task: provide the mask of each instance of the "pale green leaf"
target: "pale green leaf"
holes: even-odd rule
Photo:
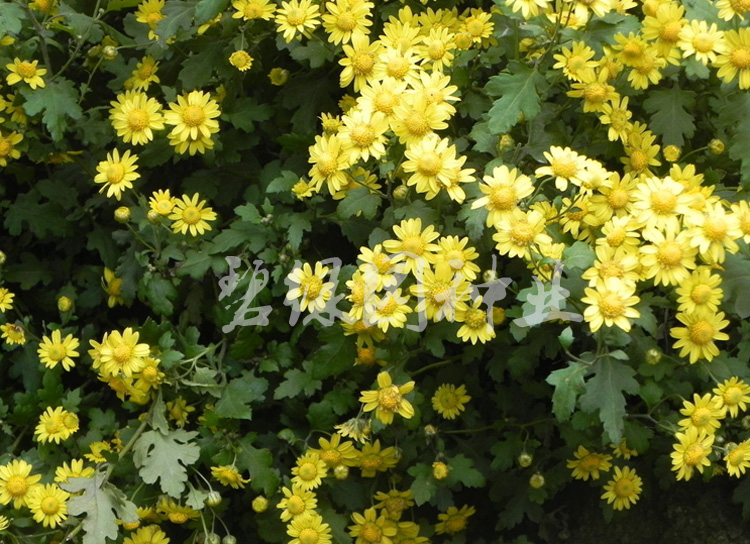
[[[147,431],[135,442],[133,459],[141,478],[147,483],[152,484],[159,481],[162,492],[174,498],[179,498],[185,487],[187,480],[187,468],[198,460],[200,453],[200,447],[191,441],[198,436],[196,432],[179,429],[164,434],[158,431]]]
[[[490,96],[499,96],[488,113],[488,127],[492,134],[505,134],[518,123],[522,114],[528,122],[541,112],[541,105],[539,93],[545,89],[547,84],[543,77],[538,71],[518,62],[512,62],[508,69],[508,73],[502,73],[491,78],[484,88]]]

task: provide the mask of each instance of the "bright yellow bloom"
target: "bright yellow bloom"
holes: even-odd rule
[[[713,391],[716,400],[720,408],[726,409],[732,417],[737,417],[740,412],[745,412],[749,403],[750,405],[750,385],[741,380],[737,377],[733,377],[719,384]]]
[[[699,309],[712,312],[716,312],[723,297],[723,290],[719,287],[723,281],[720,276],[716,274],[712,274],[712,268],[705,266],[698,268],[683,282],[675,290],[679,298],[677,299],[679,312],[692,313]]]
[[[684,283],[690,276],[690,270],[696,267],[696,261],[697,251],[695,247],[691,247],[692,240],[688,232],[684,231],[675,232],[675,228],[669,227],[663,231],[655,229],[646,230],[643,235],[651,243],[640,248],[641,255],[641,262],[644,268],[644,278],[654,280],[655,285],[678,286]]]
[[[191,520],[200,517],[200,512],[186,505],[179,504],[170,498],[163,497],[157,504],[157,512],[165,515],[169,521],[175,524],[184,524]]]
[[[387,493],[381,492],[375,493],[374,500],[381,501],[375,505],[375,509],[382,509],[382,513],[386,515],[389,519],[396,521],[400,520],[404,511],[414,505],[413,495],[411,490],[403,491],[392,489]]]
[[[161,12],[165,5],[165,0],[143,0],[139,5],[138,9],[136,12],[136,21],[145,24],[149,27],[149,32],[148,37],[150,40],[157,39],[155,31],[159,22],[166,16]]]
[[[103,463],[107,461],[107,458],[102,454],[105,452],[112,452],[112,445],[108,442],[100,441],[90,443],[89,448],[90,453],[84,454],[84,457],[90,461],[96,463]]]
[[[398,238],[384,241],[383,246],[386,251],[397,254],[392,260],[396,262],[404,262],[404,268],[401,272],[406,274],[417,271],[418,267],[435,263],[437,259],[436,252],[441,248],[433,242],[440,236],[433,225],[429,225],[422,231],[422,222],[420,218],[404,220],[398,225],[393,226],[393,230]]]
[[[680,413],[687,417],[679,422],[680,430],[687,430],[691,428],[697,429],[700,434],[714,434],[720,427],[720,420],[725,417],[725,411],[720,400],[710,394],[706,394],[702,396],[696,393],[693,397],[693,403],[685,400]]]
[[[372,3],[367,1],[355,2],[351,2],[347,0],[337,0],[334,2],[328,2],[325,4],[327,13],[322,16],[323,22],[323,26],[328,34],[328,41],[334,44],[345,43],[349,43],[352,39],[353,35],[358,34],[365,35],[369,33],[368,27],[373,23],[367,18],[371,16]]]
[[[387,117],[382,112],[368,112],[358,109],[352,109],[344,115],[342,121],[344,125],[336,136],[331,136],[330,139],[337,137],[342,144],[343,150],[349,153],[348,160],[353,161],[360,159],[365,161],[372,157],[377,159],[385,155],[386,133],[389,127]]]
[[[6,78],[8,85],[14,85],[22,81],[29,85],[33,89],[41,88],[45,87],[45,83],[41,76],[47,74],[47,68],[37,68],[38,60],[28,61],[22,60],[16,57],[12,63],[6,65],[6,69],[11,72]]]
[[[121,296],[121,289],[122,279],[116,276],[114,272],[108,268],[104,267],[104,276],[102,279],[102,286],[105,292],[108,296],[108,307],[112,308],[118,304],[123,304],[124,302]]]
[[[181,199],[176,198],[174,207],[168,218],[173,220],[172,229],[174,233],[189,234],[193,236],[202,235],[207,231],[211,231],[211,227],[207,222],[216,220],[217,214],[209,207],[204,207],[207,201],[203,200],[199,201],[200,195],[196,192],[191,198],[187,195],[183,195]]]
[[[15,294],[10,292],[5,288],[0,288],[0,312],[4,313],[9,310],[13,309],[13,301]]]
[[[439,251],[437,257],[437,265],[443,262],[448,264],[455,273],[468,281],[472,281],[476,278],[480,268],[473,261],[477,259],[479,255],[475,248],[468,246],[469,241],[468,237],[459,238],[458,236],[445,236],[438,239],[437,243],[439,247]]]
[[[726,83],[729,83],[738,78],[740,89],[750,89],[750,28],[741,28],[737,30],[729,30],[725,32],[726,46],[726,51],[721,53],[715,63],[713,64],[719,68],[717,75]]]
[[[16,147],[23,139],[23,134],[12,132],[6,135],[0,131],[0,166],[4,167],[7,166],[9,160],[14,159],[18,159],[22,153]]]
[[[710,465],[710,461],[707,456],[711,453],[714,439],[714,435],[704,434],[700,434],[696,427],[692,427],[683,433],[677,431],[676,436],[678,443],[673,446],[675,451],[671,453],[672,463],[672,470],[677,472],[677,480],[690,480],[696,469],[702,474],[705,467]]]
[[[136,64],[135,70],[131,73],[131,77],[125,81],[124,85],[125,89],[137,91],[147,91],[151,83],[160,83],[160,78],[156,75],[159,63],[152,57],[146,55],[141,61]]]
[[[315,189],[319,190],[325,182],[331,195],[339,191],[347,184],[346,171],[351,165],[355,157],[343,140],[335,134],[316,136],[314,145],[310,146],[309,151],[310,155],[308,162],[312,164],[308,174]],[[357,137],[354,132],[349,132],[350,136]]]
[[[414,409],[410,402],[403,397],[409,393],[414,389],[415,381],[410,381],[400,386],[394,385],[390,375],[386,370],[378,374],[377,379],[379,389],[375,390],[362,392],[359,400],[366,405],[363,408],[365,412],[375,411],[376,416],[383,424],[390,424],[393,422],[394,414],[399,414],[407,420],[414,416]]]
[[[349,533],[355,540],[355,544],[393,544],[392,538],[396,536],[397,532],[397,528],[383,515],[378,516],[376,508],[369,508],[361,514],[356,512],[351,515],[354,525],[349,526]]]
[[[609,102],[617,100],[619,96],[614,87],[607,82],[607,74],[604,70],[597,75],[593,72],[585,73],[580,82],[575,82],[571,84],[571,91],[566,92],[568,96],[583,99],[583,112],[599,112],[603,111],[605,105]]]
[[[41,415],[35,433],[37,440],[41,442],[54,442],[58,444],[68,438],[78,430],[79,426],[79,421],[77,416],[73,413],[67,411],[60,407],[54,408],[48,407],[46,411]]]
[[[471,305],[463,302],[458,305],[456,309],[456,319],[461,325],[457,333],[457,337],[465,342],[471,341],[473,346],[477,341],[485,343],[495,337],[495,332],[490,322],[487,310],[480,309],[482,302],[482,296],[475,297]],[[494,320],[494,308],[493,310],[493,322]]]
[[[163,216],[168,215],[171,213],[178,199],[171,196],[169,189],[154,191],[149,200],[150,209]]]
[[[33,517],[36,522],[41,524],[45,527],[54,528],[61,524],[67,517],[67,501],[71,495],[59,488],[57,484],[38,485],[30,492],[26,504],[31,511]]]
[[[323,523],[323,518],[315,512],[311,512],[304,516],[299,516],[292,519],[287,529],[287,534],[292,537],[288,544],[307,544],[311,543],[320,544],[330,544],[331,540],[330,527],[327,523]]]
[[[750,440],[745,440],[745,441],[732,447],[727,446],[727,453],[723,460],[726,462],[727,471],[730,475],[738,478],[745,474],[745,470],[750,467]]]
[[[8,345],[24,345],[26,341],[25,332],[22,326],[15,324],[5,323],[7,324],[0,325],[0,331],[2,331],[1,337],[6,341]]]
[[[293,485],[291,489],[282,486],[283,498],[276,507],[282,510],[280,517],[282,521],[287,522],[298,517],[305,517],[314,512],[317,507],[317,500],[314,492],[304,490],[298,485]]]
[[[580,82],[593,76],[598,63],[594,60],[595,51],[588,46],[585,42],[579,41],[573,43],[571,48],[563,47],[562,53],[553,55],[553,58],[558,62],[552,67],[555,69],[562,69],[564,75],[569,79]]]
[[[54,368],[57,364],[61,364],[66,372],[76,364],[71,357],[78,357],[79,340],[68,334],[63,340],[60,330],[56,330],[51,333],[51,337],[44,336],[38,350],[38,355],[42,363],[48,368]]]
[[[571,460],[567,460],[567,468],[573,469],[572,476],[576,479],[581,479],[585,481],[590,477],[594,480],[598,480],[600,476],[600,472],[608,472],[611,467],[611,462],[612,456],[605,454],[590,452],[584,446],[580,445],[574,455],[575,459]]]
[[[729,321],[724,319],[725,315],[722,311],[717,313],[706,310],[697,310],[690,313],[679,313],[676,317],[686,327],[674,327],[670,329],[670,335],[678,341],[672,346],[676,349],[680,348],[680,357],[688,356],[691,364],[703,359],[710,361],[720,353],[715,341],[719,340],[724,341],[729,339],[729,335],[720,331],[729,325]]]
[[[90,478],[94,476],[96,472],[94,468],[90,467],[84,467],[84,461],[81,459],[73,459],[69,462],[71,463],[65,462],[56,469],[54,481],[58,483],[64,483],[73,478]]]
[[[608,327],[616,326],[627,332],[631,329],[630,319],[640,318],[640,312],[632,307],[640,302],[640,298],[635,295],[635,287],[613,277],[607,277],[596,289],[590,288],[585,289],[586,296],[580,301],[588,305],[584,312],[584,319],[589,322],[592,333],[598,331],[603,325]]]
[[[689,232],[691,236],[690,244],[697,248],[703,260],[710,264],[720,264],[724,262],[727,252],[734,254],[740,249],[736,240],[742,237],[739,220],[733,213],[728,213],[721,203],[707,204],[703,214],[691,214],[685,224],[690,227]]]
[[[699,20],[692,20],[680,30],[678,45],[686,58],[694,54],[696,59],[705,65],[716,62],[718,55],[726,51],[726,45],[722,31],[718,30],[716,23],[709,24],[705,21]]]
[[[193,91],[185,95],[177,96],[177,103],[169,103],[170,111],[165,112],[165,123],[174,127],[169,134],[170,144],[175,147],[177,153],[182,154],[187,151],[191,155],[198,153],[204,153],[206,149],[213,149],[214,143],[211,136],[219,131],[219,124],[217,119],[221,114],[217,102],[211,98],[210,94],[200,91]]]
[[[225,465],[223,466],[212,466],[211,469],[212,476],[218,481],[224,485],[230,486],[234,489],[243,489],[246,484],[250,482],[250,479],[244,479],[236,468],[237,467]]]
[[[322,311],[335,290],[335,286],[333,282],[325,282],[326,277],[329,272],[329,268],[318,261],[313,269],[308,262],[301,267],[295,268],[287,277],[287,281],[298,286],[296,287],[291,287],[286,296],[286,300],[291,301],[291,300],[300,299],[300,307],[301,311]]]
[[[296,464],[292,469],[293,478],[292,483],[304,491],[310,491],[320,486],[323,478],[327,477],[327,469],[326,465],[316,453],[308,452],[296,460]]]
[[[439,522],[435,525],[436,534],[445,534],[452,535],[464,530],[468,523],[468,518],[473,515],[476,511],[473,506],[464,505],[459,509],[453,506],[449,507],[445,513],[438,514],[438,518]]]
[[[149,356],[150,349],[149,345],[144,343],[138,343],[139,334],[128,327],[123,332],[113,331],[107,334],[98,350],[98,354],[94,361],[94,368],[100,371],[103,376],[119,376],[130,377],[145,366],[145,358]],[[99,345],[91,340],[91,344],[95,349]]]
[[[322,437],[318,439],[319,449],[309,450],[319,455],[320,459],[324,461],[329,468],[334,468],[339,465],[356,466],[357,451],[352,442],[348,441],[342,442],[340,434],[334,434],[329,441]]]
[[[311,31],[315,29],[320,23],[319,18],[319,6],[310,0],[291,0],[288,2],[282,0],[282,7],[277,10],[275,18],[278,32],[283,34],[284,40],[289,43],[296,38],[297,34],[307,37],[311,37]]]
[[[398,463],[398,458],[394,447],[388,447],[381,450],[381,445],[378,439],[373,443],[366,443],[363,447],[359,454],[358,461],[358,466],[360,467],[362,477],[369,478],[375,477],[377,472],[385,472],[394,467]]]
[[[114,197],[119,201],[124,191],[133,188],[132,182],[141,176],[137,171],[138,167],[136,163],[138,158],[135,154],[131,156],[130,150],[126,150],[121,156],[118,150],[114,149],[113,153],[108,153],[106,161],[101,161],[96,168],[98,173],[94,178],[94,182],[103,184],[99,192],[102,193],[106,190],[106,197]]]
[[[229,60],[230,64],[242,72],[246,71],[251,68],[254,59],[244,50],[237,50],[230,55]]]
[[[123,544],[169,544],[170,540],[162,530],[156,525],[151,525],[139,528],[123,539]]]
[[[110,118],[118,136],[126,143],[132,142],[133,145],[143,145],[154,139],[153,130],[164,130],[164,121],[161,104],[155,98],[150,98],[144,93],[136,91],[126,91],[126,93],[117,95],[117,101],[111,101]]]
[[[41,479],[42,475],[31,475],[32,465],[29,464],[22,460],[14,460],[7,464],[0,466],[0,504],[7,505],[12,502],[14,508],[18,509],[26,505],[32,491],[39,485],[38,483]]]
[[[600,498],[606,499],[608,504],[612,504],[614,509],[619,511],[625,509],[629,509],[631,505],[638,501],[642,488],[642,481],[633,468],[627,467],[621,468],[615,466],[613,479],[608,482],[604,487],[605,492]]]
[[[538,246],[552,243],[552,238],[545,232],[546,219],[539,211],[535,210],[525,212],[520,209],[515,209],[509,215],[498,220],[495,226],[497,233],[493,235],[493,240],[497,243],[496,248],[501,255],[507,255],[511,257],[519,257],[527,260],[531,260],[532,250],[537,250]]]
[[[452,420],[456,418],[461,412],[465,410],[465,404],[471,400],[470,396],[466,394],[466,389],[464,385],[456,386],[452,384],[442,384],[436,391],[432,398],[432,405],[436,412],[446,419]]]
[[[534,188],[530,178],[522,174],[516,168],[510,169],[505,165],[494,167],[491,175],[483,176],[484,183],[479,183],[479,188],[485,196],[478,199],[472,203],[472,209],[484,207],[488,210],[486,226],[492,226],[502,219],[509,217],[518,206],[519,201],[533,194]]]
[[[232,5],[235,8],[236,12],[232,14],[232,18],[239,19],[241,18],[246,21],[256,19],[271,20],[277,7],[273,3],[268,0],[233,0]]]
[[[382,45],[377,41],[371,43],[367,35],[363,33],[354,33],[351,38],[351,44],[347,44],[343,46],[345,57],[339,61],[339,65],[344,67],[340,75],[340,86],[343,88],[354,82],[354,91],[358,91],[364,87],[374,75],[375,64],[381,51]]]

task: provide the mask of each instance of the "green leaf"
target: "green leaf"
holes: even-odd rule
[[[0,5],[0,36],[11,34],[16,35],[23,29],[27,14],[19,4],[10,2],[5,2]]]
[[[452,485],[456,483],[460,483],[467,487],[474,488],[485,486],[485,479],[482,473],[474,467],[473,460],[461,454],[451,458],[447,463],[450,469],[449,475],[446,479],[447,485]]]
[[[107,539],[116,540],[118,536],[118,519],[125,523],[134,523],[138,518],[135,505],[126,499],[125,495],[118,489],[110,484],[105,482],[106,478],[104,472],[100,471],[90,478],[72,478],[65,483],[61,483],[60,487],[66,491],[75,495],[71,497],[67,504],[68,514],[72,516],[86,516],[82,523],[84,535],[82,540],[83,544],[104,544]]]
[[[380,197],[376,194],[372,193],[367,187],[357,187],[348,191],[344,199],[339,202],[337,209],[337,213],[340,218],[345,219],[361,214],[366,218],[371,219],[375,217],[380,201]]]
[[[313,378],[321,380],[333,375],[339,374],[350,368],[354,363],[356,355],[356,350],[355,345],[351,338],[347,338],[339,327],[331,327],[322,330],[319,334],[319,339],[321,342],[321,347],[314,353],[310,359],[312,363],[312,374]]]
[[[142,0],[109,0],[108,5],[107,3],[106,11],[119,11],[125,9],[136,7],[140,4]]]
[[[541,112],[541,108],[539,92],[546,89],[547,84],[543,76],[534,69],[517,62],[510,62],[508,73],[504,73],[491,77],[485,88],[486,92],[491,96],[499,96],[488,113],[488,127],[492,134],[505,134],[518,123],[522,114],[528,122]]]
[[[152,309],[158,314],[166,316],[171,316],[174,310],[173,300],[177,297],[177,290],[171,280],[165,278],[157,275],[150,276],[146,274],[141,282],[141,287],[140,292],[141,296],[149,301]]]
[[[82,118],[82,111],[78,103],[79,95],[73,83],[65,79],[60,79],[36,90],[24,89],[20,91],[26,100],[24,104],[25,111],[29,115],[34,115],[43,112],[42,119],[54,141],[62,141],[65,129],[74,125],[66,121],[69,119],[74,121]]]
[[[304,391],[305,396],[309,397],[322,386],[322,382],[313,378],[311,373],[302,371],[298,369],[290,369],[284,375],[285,380],[277,387],[274,393],[274,399],[278,400],[286,398],[293,398]]]
[[[433,498],[437,490],[437,484],[432,475],[432,470],[430,466],[423,464],[418,464],[408,469],[408,473],[415,478],[410,488],[412,492],[416,505],[420,506]]]
[[[168,0],[162,9],[162,14],[166,17],[158,23],[156,31],[160,43],[165,43],[167,39],[176,36],[179,30],[187,31],[191,28],[196,8],[196,4],[197,0],[188,1],[172,0]]]
[[[595,259],[595,254],[588,243],[578,241],[567,247],[563,251],[563,263],[565,269],[574,269],[585,270],[592,266]]]
[[[185,487],[187,480],[187,467],[196,462],[200,455],[200,447],[191,441],[199,435],[195,432],[178,429],[165,434],[154,430],[146,432],[135,442],[133,460],[135,465],[139,470],[140,477],[148,484],[153,484],[159,481],[162,492],[174,498],[179,498]]]
[[[213,19],[225,10],[229,4],[229,0],[200,0],[195,8],[195,23],[198,25],[202,25]]]
[[[235,128],[248,132],[253,132],[256,122],[268,121],[273,116],[273,108],[266,104],[258,104],[254,98],[250,97],[244,97],[235,101],[225,113],[230,122]],[[287,190],[291,188],[299,179],[299,177],[290,172],[293,176],[294,181]],[[271,188],[269,184],[269,193]]]
[[[636,395],[639,391],[639,384],[634,378],[635,370],[626,363],[608,357],[604,357],[591,367],[595,375],[585,383],[585,392],[580,399],[581,408],[587,412],[599,411],[599,417],[611,442],[617,444],[621,441],[623,432],[626,402],[623,392]]]
[[[723,262],[724,271],[720,273],[722,277],[722,282],[721,286],[724,291],[724,300],[722,305],[726,310],[742,319],[750,318],[750,260],[738,254],[728,254],[724,263]]]
[[[248,435],[238,442],[240,449],[237,454],[237,468],[241,470],[248,470],[251,478],[251,487],[256,491],[265,493],[266,496],[272,496],[278,487],[280,482],[280,478],[277,470],[273,468],[273,456],[270,450],[256,448],[252,445],[253,435]]]
[[[312,225],[308,216],[297,213],[285,215],[282,224],[286,225],[287,233],[287,239],[293,250],[298,250],[301,244],[304,232],[312,230]]]
[[[569,362],[568,367],[554,371],[547,377],[546,382],[556,387],[552,397],[552,412],[559,421],[566,421],[570,416],[574,410],[577,397],[584,389],[584,378],[588,371],[590,366],[575,362]]]
[[[558,336],[558,340],[560,344],[565,350],[569,350],[573,343],[574,339],[572,328],[568,325]]]
[[[251,372],[246,372],[242,377],[234,379],[227,385],[222,394],[221,398],[216,405],[215,412],[219,417],[237,419],[252,419],[252,410],[249,404],[263,399],[269,383],[266,379],[257,377]]]
[[[695,92],[682,90],[675,86],[673,89],[653,90],[649,92],[649,98],[644,101],[643,105],[646,111],[652,114],[649,126],[655,133],[662,136],[663,145],[673,145],[681,147],[685,144],[685,138],[691,138],[695,132],[694,116],[688,112],[693,109],[695,104]]]
[[[207,84],[211,77],[214,69],[224,58],[223,52],[224,42],[212,40],[202,44],[202,47],[197,48],[197,52],[192,55],[182,63],[183,67],[179,73],[178,78],[182,83],[185,90],[190,90],[200,88]]]
[[[58,204],[53,202],[40,203],[41,196],[35,189],[27,193],[19,195],[16,200],[5,212],[5,219],[4,224],[10,234],[16,237],[26,230],[23,223],[28,224],[28,230],[39,238],[46,238],[48,234],[67,235],[71,232],[71,226],[62,214]]]
[[[187,253],[185,261],[182,262],[177,270],[177,276],[189,276],[196,280],[200,280],[204,278],[210,267],[214,272],[217,275],[224,273],[227,269],[227,264],[224,258],[212,255],[205,251],[190,250]]]

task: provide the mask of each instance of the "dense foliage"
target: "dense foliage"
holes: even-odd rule
[[[637,516],[643,496],[669,497],[688,480],[730,480],[736,501],[750,516],[750,366],[750,198],[750,3],[743,0],[534,0],[387,2],[360,0],[17,0],[0,2],[0,207],[4,229],[0,236],[0,541],[46,543],[72,538],[85,544],[235,543],[235,538],[262,542],[387,544],[557,541],[576,507],[559,499],[571,490],[600,498],[603,517]]]

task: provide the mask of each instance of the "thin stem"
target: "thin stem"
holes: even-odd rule
[[[29,9],[27,5],[26,10],[38,34],[40,42],[40,46],[42,53],[43,59],[48,71],[48,73],[52,73],[52,67],[50,59],[49,53],[45,39],[43,34],[44,30],[43,28],[37,20],[30,8]]]
[[[429,370],[436,368],[442,367],[454,362],[460,358],[460,354],[455,356],[435,363],[430,364],[419,369],[411,373],[412,378],[417,376]]]

